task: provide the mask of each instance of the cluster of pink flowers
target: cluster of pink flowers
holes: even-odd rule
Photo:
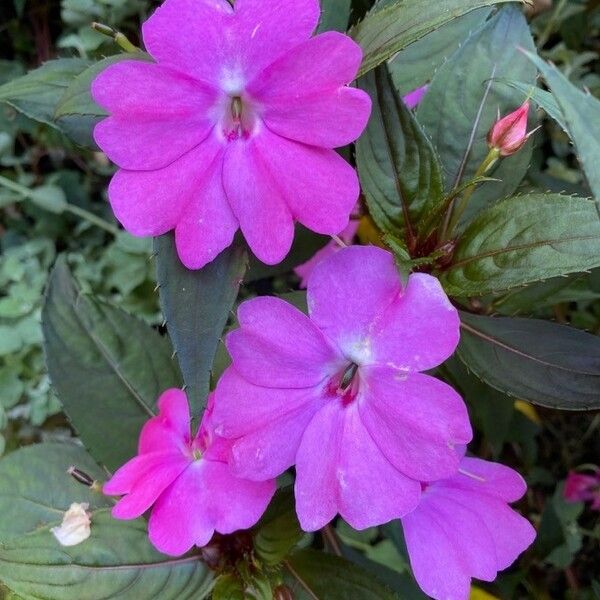
[[[239,327],[225,341],[233,362],[218,382],[197,432],[192,435],[187,397],[181,390],[166,390],[159,400],[159,414],[143,426],[137,456],[119,469],[103,488],[106,494],[122,496],[112,511],[116,518],[133,519],[150,510],[149,537],[161,552],[178,555],[208,543],[215,531],[224,534],[255,525],[276,490],[275,478],[294,465],[296,508],[301,527],[309,532],[323,527],[339,514],[357,530],[401,518],[415,578],[433,598],[462,600],[468,597],[471,576],[490,581],[534,540],[534,528],[508,506],[526,492],[523,479],[508,467],[464,456],[472,432],[464,402],[451,386],[425,373],[448,359],[459,341],[459,315],[434,277],[417,272],[403,287],[391,253],[375,247],[351,246],[340,250],[331,246],[299,271],[307,288],[308,315],[280,299],[262,296],[242,303],[238,311]],[[371,104],[367,94],[350,86],[361,60],[360,48],[348,37],[332,32],[310,37],[320,17],[318,0],[298,0],[293,3],[239,0],[167,0],[143,26],[144,44],[155,61],[124,60],[108,68],[93,81],[93,98],[111,114],[95,128],[96,142],[120,168],[110,183],[109,198],[118,220],[134,235],[158,235],[174,229],[179,257],[188,268],[201,268],[229,244],[239,227],[255,255],[268,264],[281,261],[291,246],[295,220],[315,231],[352,240],[358,223],[348,220],[360,192],[355,170],[332,149],[353,142],[366,126]],[[413,106],[425,91],[420,88],[407,102]]]

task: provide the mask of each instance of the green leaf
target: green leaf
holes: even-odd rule
[[[48,526],[59,524],[62,518],[62,512],[67,510],[72,502],[88,503],[91,509],[110,507],[112,503],[100,493],[77,482],[66,473],[69,466],[75,466],[97,480],[102,481],[106,478],[106,474],[81,447],[71,444],[46,443],[26,447],[12,453],[0,460],[0,544],[6,544],[15,539],[34,533],[43,527],[47,533]]]
[[[600,154],[600,101],[588,93],[583,92],[574,85],[554,66],[547,63],[533,53],[525,52],[526,56],[532,61],[542,74],[553,93],[560,108],[569,134],[575,145],[580,161],[593,194],[596,198],[600,198],[600,172],[598,168],[598,158]]]
[[[292,485],[277,491],[266,512],[257,525],[254,537],[254,547],[257,555],[264,564],[272,566],[278,565],[290,552],[303,536],[298,520],[295,509],[294,494]]]
[[[373,107],[367,128],[356,144],[357,164],[360,178],[371,216],[382,231],[407,240],[412,236],[422,214],[433,210],[443,199],[443,182],[439,164],[433,148],[409,109],[405,106],[394,87],[385,66],[381,66],[362,77],[358,84],[371,96]]]
[[[589,199],[552,194],[534,193],[507,199],[484,211],[468,227],[457,244],[452,263],[440,278],[449,295],[464,297],[503,291],[533,282],[571,273],[584,271],[600,265],[600,217],[597,205]]]
[[[487,133],[497,118],[498,112],[505,115],[518,107],[524,99],[519,91],[497,82],[495,78],[506,77],[533,84],[536,74],[530,63],[518,48],[535,49],[528,24],[519,7],[509,6],[503,8],[470,37],[449,60],[438,69],[417,112],[417,117],[430,137],[442,163],[447,191],[452,190],[472,178],[488,153]],[[471,198],[465,214],[465,220],[486,204],[511,194],[525,175],[531,158],[532,146],[531,141],[517,153],[500,161],[494,171],[487,175],[501,180],[481,184]]]
[[[28,197],[35,205],[43,209],[56,214],[62,213],[68,204],[64,190],[58,186],[54,185],[44,185],[33,189],[29,192]]]
[[[106,116],[106,112],[94,102],[91,96],[91,85],[96,76],[111,65],[126,60],[135,60],[152,61],[151,57],[147,53],[141,52],[134,53],[121,53],[107,57],[95,63],[87,68],[76,76],[67,87],[57,103],[54,113],[56,119],[70,115],[85,115],[99,117]]]
[[[157,265],[157,277],[160,288],[160,300],[169,335],[173,343],[186,385],[193,416],[200,415],[206,403],[210,385],[210,377],[218,345],[237,295],[247,264],[246,251],[235,243],[200,270],[189,270],[184,267],[177,254],[173,235],[170,233],[154,239]]]
[[[333,30],[341,32],[345,32],[348,26],[351,7],[351,0],[321,0],[321,18],[317,29],[317,33]]]
[[[491,8],[481,8],[461,16],[449,22],[418,40],[401,51],[389,61],[388,66],[394,84],[401,94],[405,94],[425,84],[433,78],[435,72],[444,61],[448,59],[469,36],[472,32],[482,25],[491,12]],[[378,4],[385,6],[391,4],[392,0],[387,0]]]
[[[207,598],[212,582],[212,574],[197,556],[174,558],[159,554],[150,544],[147,538],[146,523],[141,519],[133,521],[119,521],[111,517],[108,508],[92,512],[91,537],[76,546],[64,547],[57,542],[47,528],[14,540],[0,548],[0,578],[7,587],[26,598],[44,598],[50,600],[103,600],[107,598],[121,598],[125,600],[138,600],[142,598],[159,598],[163,600],[178,600],[185,597],[199,599]]]
[[[568,410],[590,410],[600,408],[600,337],[566,326],[535,319],[479,316],[461,312],[462,335],[458,350],[459,357],[474,373],[489,385],[509,395],[547,407]]]
[[[316,600],[346,600],[350,599],[365,600],[395,600],[401,597],[379,582],[368,572],[361,567],[341,557],[335,556],[311,549],[304,549],[292,554],[285,563],[286,571],[285,575],[286,583],[295,593],[294,598]]]
[[[358,76],[363,75],[409,45],[454,19],[479,8],[503,3],[511,0],[443,0],[398,0],[383,8],[376,7],[368,13],[364,20],[352,29],[351,35],[363,49],[363,61]]]
[[[60,98],[73,79],[90,65],[89,61],[77,58],[62,58],[46,62],[38,68],[16,79],[11,80],[0,87],[0,100],[8,103],[20,112],[33,119],[55,127],[54,112]]]
[[[155,404],[161,392],[168,388],[181,386],[181,381],[168,339],[162,336],[148,325],[121,310],[84,294],[78,289],[63,258],[59,258],[50,276],[42,317],[42,323],[47,366],[54,387],[68,416],[85,444],[96,459],[111,469],[118,467],[135,454],[139,431],[146,420],[154,414]]]

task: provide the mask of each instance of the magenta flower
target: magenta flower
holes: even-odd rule
[[[404,96],[403,95],[403,100],[406,106],[410,109],[415,108],[422,100],[428,88],[428,85],[424,85],[420,87],[413,90]]]
[[[323,247],[316,252],[309,260],[294,268],[294,272],[301,279],[299,288],[306,289],[309,277],[316,265],[342,248],[337,241],[331,240]],[[352,218],[347,226],[339,235],[340,239],[347,244],[351,244],[358,229],[360,220]]]
[[[593,474],[589,475],[570,471],[565,482],[564,493],[564,498],[570,502],[590,502],[592,510],[600,510],[600,470],[596,470]]]
[[[221,378],[216,390],[215,427],[219,434],[234,440],[229,463],[234,473],[257,481],[271,478],[296,464],[296,509],[303,529],[311,531],[324,526],[339,512],[357,530],[383,523],[414,510],[421,493],[420,481],[446,477],[457,470],[459,459],[453,445],[466,443],[472,435],[465,406],[456,392],[447,384],[419,372],[435,367],[451,355],[459,339],[459,317],[436,279],[426,274],[413,274],[403,290],[391,253],[375,247],[356,246],[343,249],[316,265],[309,279],[307,296],[310,317],[277,297],[260,297],[244,302],[237,311],[241,328],[228,334],[226,344],[234,362]]]
[[[360,190],[355,171],[332,149],[354,141],[365,127],[371,109],[368,94],[347,85],[354,79],[362,57],[360,47],[345,35],[331,31],[311,38],[320,16],[319,0],[297,0],[293,3],[262,0],[237,0],[234,7],[226,0],[167,0],[143,26],[144,44],[156,62],[125,60],[109,67],[93,81],[92,97],[112,115],[98,124],[94,133],[96,142],[120,168],[109,185],[109,198],[115,215],[129,233],[139,236],[156,236],[174,229],[179,256],[188,268],[200,268],[230,244],[239,226],[256,257],[269,264],[280,262],[288,252],[294,235],[294,219],[320,234],[337,234],[345,227]]]
[[[413,574],[423,591],[436,600],[468,600],[470,592],[471,577],[492,582],[499,571],[508,567],[535,539],[535,529],[527,520],[510,508],[507,504],[521,498],[526,490],[526,484],[519,474],[503,465],[474,458],[465,458],[461,461],[460,472],[448,478],[425,485],[421,500],[414,511],[401,519]]]
[[[152,507],[149,523],[149,538],[156,548],[165,554],[178,555],[185,553],[194,545],[202,546],[208,543],[215,531],[224,534],[253,526],[262,515],[275,491],[275,482],[271,480],[259,482],[240,479],[230,473],[226,460],[231,443],[215,435],[212,426],[212,398],[195,438],[191,436],[189,407],[185,393],[177,389],[169,389],[159,398],[159,414],[145,424],[140,435],[138,455],[119,469],[103,488],[104,493],[111,495],[124,495],[112,510],[113,517],[120,519],[137,518]]]

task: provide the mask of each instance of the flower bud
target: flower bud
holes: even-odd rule
[[[501,156],[510,156],[519,150],[525,143],[533,131],[527,133],[527,122],[530,105],[529,100],[526,100],[519,108],[506,116],[498,119],[489,131],[487,140],[490,148],[498,150]]]

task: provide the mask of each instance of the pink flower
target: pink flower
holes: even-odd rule
[[[156,548],[166,554],[179,555],[188,551],[193,545],[202,546],[208,543],[215,531],[224,534],[253,526],[262,515],[275,491],[275,482],[271,480],[257,482],[240,479],[230,473],[226,460],[231,443],[214,435],[212,423],[213,398],[210,402],[196,436],[192,438],[190,431],[190,415],[186,396],[180,389],[169,389],[159,398],[159,414],[145,424],[140,435],[138,455],[119,469],[103,488],[104,494],[125,496],[114,506],[112,513],[116,519],[135,519],[152,507],[149,523],[149,538]]]
[[[499,117],[488,133],[488,144],[491,148],[495,148],[499,151],[501,156],[508,156],[514,154],[525,144],[527,140],[534,131],[527,132],[528,113],[530,106],[528,99],[517,109],[503,118]]]
[[[506,466],[474,458],[462,458],[460,472],[448,478],[426,485],[420,503],[414,511],[402,518],[406,543],[414,576],[425,593],[437,600],[468,600],[470,593],[470,581],[472,577],[486,581],[493,581],[499,571],[508,567],[535,539],[535,530],[528,521],[510,508],[507,503],[520,499],[526,491],[526,484],[519,474]]]
[[[143,26],[144,44],[156,62],[125,60],[109,67],[93,81],[93,99],[112,115],[95,127],[95,141],[120,168],[109,186],[109,198],[116,217],[132,235],[155,236],[174,229],[179,256],[187,268],[200,268],[230,244],[239,226],[255,255],[269,265],[281,261],[289,251],[294,233],[294,219],[320,234],[337,234],[345,227],[360,190],[355,172],[333,149],[354,141],[365,127],[371,109],[368,94],[347,85],[354,79],[362,57],[360,47],[344,34],[329,32],[310,37],[320,17],[319,0],[296,0],[292,3],[261,0],[236,0],[234,8],[227,0],[167,0]]]
[[[301,278],[300,284],[300,288],[305,289],[307,286],[308,279],[314,268],[318,264],[323,260],[342,248],[337,241],[332,240],[320,249],[306,262],[294,268],[294,272]],[[359,226],[359,219],[351,219],[348,225],[340,234],[340,238],[345,244],[350,244],[355,236]]]
[[[295,463],[296,467],[295,491],[297,511],[303,530],[317,530],[339,513],[357,530],[386,522],[415,509],[421,493],[420,481],[447,477],[458,469],[459,458],[453,447],[468,442],[472,434],[464,404],[456,392],[447,384],[419,372],[437,366],[453,353],[459,338],[459,318],[436,279],[426,274],[411,274],[407,287],[403,289],[391,253],[376,247],[354,246],[340,250],[317,265],[309,277],[307,297],[310,317],[289,304],[274,297],[260,297],[244,302],[237,311],[241,328],[228,334],[226,344],[234,362],[217,383],[214,421],[217,433],[234,440],[229,463],[235,474],[259,481],[274,477]]]
[[[600,470],[596,470],[593,475],[589,475],[578,473],[571,471],[566,480],[564,490],[564,496],[567,501],[572,502],[586,501],[591,503],[591,508],[595,510],[600,510]]]
[[[428,84],[420,87],[413,90],[404,96],[403,95],[403,100],[406,106],[410,109],[415,108],[422,100],[428,88]]]

